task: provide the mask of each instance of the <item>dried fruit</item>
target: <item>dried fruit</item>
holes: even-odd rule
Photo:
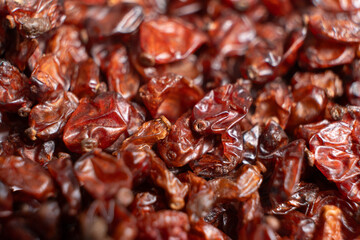
[[[0,60],[0,107],[2,111],[19,112],[20,115],[26,116],[29,112],[29,108],[32,104],[29,98],[28,81],[25,75],[21,73],[18,69],[5,60]]]
[[[131,189],[132,179],[131,173],[124,163],[121,160],[103,152],[99,149],[95,149],[95,150],[84,155],[75,163],[74,168],[75,172],[80,184],[84,186],[87,191],[95,198],[100,199],[108,199],[114,196],[122,188],[126,188]]]
[[[228,84],[211,91],[194,106],[191,119],[193,129],[200,134],[210,134],[212,133],[221,134],[225,132],[241,120],[247,113],[252,102],[252,99],[247,90],[236,84]]]
[[[64,11],[63,6],[63,2],[57,0],[53,1],[48,0],[38,1],[34,0],[28,1],[24,1],[10,0],[5,2],[5,6],[1,6],[9,12],[10,21],[14,21],[10,24],[15,24],[21,33],[27,37],[31,37],[33,38],[45,33],[56,27],[61,25],[65,19]]]
[[[27,131],[29,137],[33,140],[37,138],[44,140],[52,139],[58,136],[62,133],[66,123],[78,105],[78,99],[70,92],[56,92],[41,104],[39,104],[33,107],[29,115],[29,125],[30,127]]]
[[[44,200],[49,197],[54,196],[55,192],[55,188],[51,178],[47,171],[41,167],[38,163],[20,157],[14,156],[9,156],[7,157],[1,157],[0,160],[1,164],[0,171],[0,177],[1,181],[10,187],[15,191],[21,191],[35,198],[40,200]]]
[[[360,106],[360,27],[360,0],[77,0],[0,0],[0,149],[0,239],[82,239],[99,240],[124,239],[128,240],[145,239],[209,239],[254,239],[360,239]]]
[[[151,79],[147,84],[141,87],[140,91],[140,95],[144,103],[151,114],[155,118],[163,115],[171,121],[175,121],[179,117],[185,112],[192,107],[202,98],[203,94],[202,89],[195,85],[191,79],[174,74],[168,74],[164,76]],[[185,98],[180,95],[180,93],[188,96]]]
[[[111,146],[122,134],[131,134],[135,132],[143,121],[143,117],[134,106],[118,94],[113,92],[100,94],[93,100],[86,98],[81,99],[79,105],[71,116],[65,127],[63,137],[64,142],[71,151],[80,153],[89,151],[97,147],[104,149]]]
[[[180,19],[162,16],[155,19],[145,20],[140,27],[140,44],[142,52],[141,54],[145,66],[149,66],[157,64],[163,64],[172,62],[186,58],[203,44],[207,41],[206,35],[197,29],[192,25],[183,21]]]

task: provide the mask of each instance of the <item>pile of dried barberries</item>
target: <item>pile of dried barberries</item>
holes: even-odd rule
[[[0,0],[0,239],[30,240],[35,239],[143,240],[302,239],[360,239],[360,1],[356,0]]]

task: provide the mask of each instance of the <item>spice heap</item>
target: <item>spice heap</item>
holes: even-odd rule
[[[353,239],[360,236],[360,106],[360,30],[360,5],[357,1],[341,0],[1,0],[0,8],[0,239],[88,239],[92,240],[233,239]]]

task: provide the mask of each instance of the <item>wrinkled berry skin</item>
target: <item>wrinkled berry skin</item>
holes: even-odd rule
[[[224,132],[242,119],[247,113],[252,102],[252,99],[247,90],[238,85],[233,85],[229,84],[218,88],[209,92],[209,93],[194,106],[191,119],[193,129],[201,135],[214,133],[219,134],[224,133]]]
[[[123,98],[122,98],[120,94],[113,92],[108,92],[98,96],[93,100],[86,98],[81,99],[78,106],[66,124],[64,130],[63,139],[65,144],[71,151],[80,153],[88,151],[83,141],[89,141],[97,147],[104,149],[110,146],[123,134],[132,134],[140,125],[143,121],[143,115],[129,102]]]
[[[360,0],[0,0],[0,239],[139,240],[281,240],[299,239],[304,240],[360,239]]]
[[[22,73],[14,66],[9,62],[5,60],[0,60],[0,81],[1,85],[0,90],[0,108],[4,111],[9,111],[14,112],[18,111],[22,107],[30,107],[32,103],[29,99],[28,82],[26,76]]]

